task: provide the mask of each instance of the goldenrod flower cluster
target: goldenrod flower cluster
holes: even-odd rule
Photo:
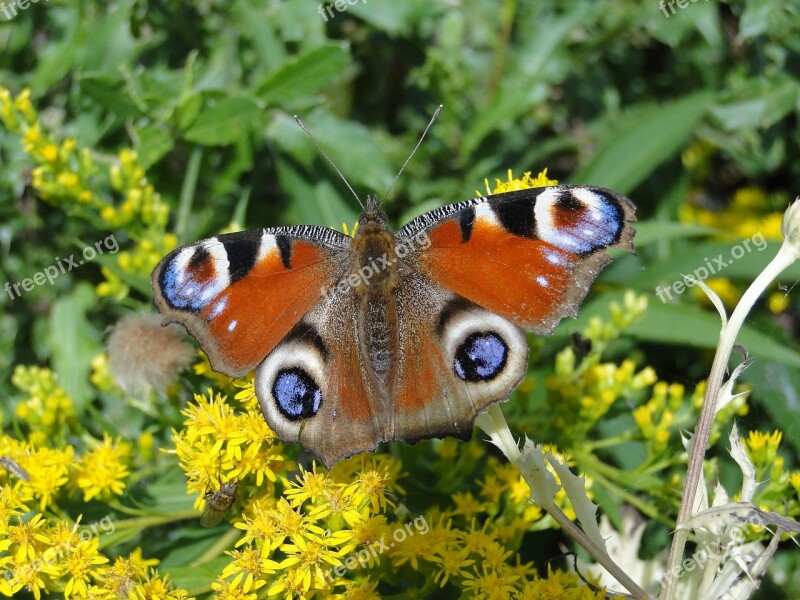
[[[161,527],[184,521],[187,540],[199,537],[199,516],[224,485],[237,492],[219,527],[208,535],[218,537],[199,563],[224,556],[224,563],[194,593],[213,593],[220,599],[305,598],[380,599],[382,588],[406,590],[410,585],[421,598],[448,592],[481,599],[606,598],[605,591],[585,585],[576,574],[549,568],[545,577],[519,558],[525,534],[555,527],[553,519],[530,501],[531,491],[517,468],[489,453],[479,435],[466,444],[449,438],[341,461],[328,472],[294,446],[284,446],[265,423],[249,377],[234,381],[213,372],[204,356],[190,376],[208,391],[188,399],[183,389],[167,389],[159,400],[174,413],[167,425],[128,406],[139,427],[134,435],[101,434],[104,416],[87,408],[81,415],[50,369],[18,366],[11,380],[21,393],[15,400],[16,426],[25,433],[0,436],[0,454],[5,460],[0,476],[0,592],[7,597],[27,591],[35,597],[189,599],[189,591],[174,588],[142,549],[120,546],[144,529],[160,533]],[[647,312],[646,298],[630,292],[611,305],[608,317],[591,319],[582,334],[593,345],[585,355],[568,346],[556,354],[554,374],[544,379],[529,374],[518,393],[524,400],[541,390],[546,426],[540,432],[559,444],[547,449],[583,474],[588,491],[596,485],[631,502],[651,517],[659,512],[653,497],[626,495],[624,485],[682,463],[679,429],[691,426],[704,386],[687,395],[683,385],[659,381],[654,369],[635,359],[608,356],[627,328]],[[174,236],[164,233],[170,210],[149,182],[135,152],[124,148],[111,157],[100,156],[69,139],[58,142],[45,132],[26,90],[15,97],[0,86],[0,118],[7,130],[18,136],[33,165],[32,185],[41,198],[68,212],[115,229],[123,228],[133,244],[101,269],[106,280],[97,287],[97,295],[125,299],[131,286],[146,279],[156,262],[177,243]],[[746,444],[760,480],[770,480],[758,497],[760,503],[776,507],[792,493],[789,511],[799,511],[800,472],[787,474],[778,451],[780,434],[751,432]],[[185,510],[167,513],[140,501],[149,477],[182,471],[186,478]],[[647,457],[632,479],[600,458],[601,451],[628,441],[645,446]],[[123,397],[110,374],[107,355],[100,353],[92,361],[93,400]],[[492,193],[557,184],[543,173],[497,181]],[[624,432],[610,438],[595,435],[603,419],[612,413],[624,421]],[[576,516],[562,487],[554,501],[571,519]],[[517,414],[515,425],[534,436],[532,415]],[[743,411],[744,396],[724,410]],[[743,193],[739,203],[749,206],[756,200]],[[669,480],[663,488],[678,489],[681,482]],[[171,440],[160,434],[172,426]]]
[[[76,416],[72,400],[63,388],[58,385],[55,374],[50,369],[33,366],[29,367],[19,365],[15,368],[12,378],[12,384],[27,395],[25,400],[16,405],[16,416],[34,428],[40,428],[43,434],[63,439],[68,432],[76,423]]]
[[[124,230],[134,244],[133,249],[118,252],[115,267],[103,266],[101,270],[106,280],[97,287],[98,295],[122,299],[128,295],[131,280],[139,278],[146,281],[158,260],[177,245],[175,235],[164,233],[169,215],[169,207],[149,183],[134,151],[124,147],[116,156],[102,156],[86,148],[79,148],[75,139],[68,138],[59,143],[45,132],[30,99],[30,90],[23,90],[15,97],[5,88],[0,85],[0,120],[8,131],[20,136],[22,147],[35,164],[31,176],[33,188],[39,197],[95,225],[99,221],[115,231]]]
[[[186,592],[172,590],[166,579],[152,569],[159,560],[143,558],[139,548],[113,561],[99,550],[104,537],[125,526],[106,515],[90,522],[78,514],[74,520],[65,516],[60,508],[73,489],[82,490],[85,503],[94,497],[110,498],[123,492],[128,474],[124,446],[106,436],[102,441],[95,441],[95,448],[79,456],[72,444],[53,449],[47,446],[48,437],[33,433],[24,443],[5,435],[0,436],[0,449],[5,465],[12,461],[16,468],[0,470],[0,588],[0,594],[11,598],[25,590],[38,599],[45,595],[60,594],[65,598],[88,598],[110,600],[129,597],[176,600],[188,598]]]

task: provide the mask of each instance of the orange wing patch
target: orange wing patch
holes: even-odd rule
[[[317,250],[316,260],[308,260],[305,265],[294,262],[295,268],[287,271],[282,265],[279,253],[276,248],[257,263],[249,275],[231,285],[201,312],[201,317],[209,321],[209,333],[218,353],[224,355],[229,371],[248,372],[264,358],[318,300],[321,292],[316,294],[330,278],[330,271],[324,268],[323,254]],[[209,349],[208,354],[214,367],[213,350]],[[212,317],[218,306],[223,309]],[[310,252],[306,251],[306,256],[310,258]]]
[[[499,225],[485,220],[476,220],[468,241],[463,243],[461,230],[455,221],[446,222],[430,231],[431,248],[419,258],[422,268],[441,285],[493,312],[524,326],[535,330],[550,322],[559,314],[573,287],[573,272],[580,258],[546,242],[509,233]]]
[[[177,250],[165,258],[154,271],[153,282],[158,307],[169,320],[183,324],[199,342],[214,369],[232,376],[240,376],[250,371],[264,358],[319,299],[323,290],[335,280],[338,263],[334,258],[335,253],[315,243],[282,236],[245,232],[249,237],[240,236],[233,240],[223,237]]]

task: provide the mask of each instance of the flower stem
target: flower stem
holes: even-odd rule
[[[647,595],[611,558],[604,547],[599,546],[558,507],[550,497],[537,503],[543,509],[561,526],[563,530],[581,546],[623,586],[637,599],[646,599]],[[501,409],[498,405],[494,404],[486,412],[479,415],[474,423],[490,436],[492,442],[501,450],[508,460],[518,468],[525,479],[530,483],[527,465],[523,465],[519,458],[523,456],[511,433]]]
[[[784,243],[777,254],[749,287],[736,307],[730,319],[721,329],[720,339],[708,380],[703,406],[693,439],[676,530],[671,546],[667,569],[662,589],[661,598],[667,600],[674,598],[673,578],[669,574],[677,571],[681,563],[686,542],[688,538],[688,530],[685,526],[692,516],[697,492],[702,474],[704,459],[714,420],[719,394],[735,340],[746,318],[756,301],[773,280],[796,259],[795,251],[790,244]]]

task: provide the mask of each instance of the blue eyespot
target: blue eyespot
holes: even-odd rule
[[[290,421],[295,421],[312,417],[318,412],[322,402],[322,394],[320,388],[307,372],[296,367],[278,371],[271,391],[281,413]]]
[[[502,371],[506,364],[508,356],[508,347],[501,337],[492,332],[477,332],[469,335],[456,351],[454,361],[454,370],[458,377],[465,381],[472,382],[488,381],[494,378]]]

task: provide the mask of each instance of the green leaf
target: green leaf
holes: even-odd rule
[[[393,0],[357,0],[351,5],[348,1],[347,13],[356,15],[365,22],[393,36],[400,36],[410,33],[414,23],[433,8],[429,0],[407,0],[400,2]],[[335,3],[323,2],[323,7],[333,3],[332,11],[324,11],[324,16],[317,12],[318,16],[326,22],[335,21],[341,14],[335,8]]]
[[[469,157],[490,132],[509,126],[513,127],[520,116],[545,100],[548,92],[543,75],[555,52],[568,43],[570,32],[589,20],[590,15],[594,14],[595,8],[591,3],[576,3],[571,10],[558,18],[549,18],[544,22],[540,22],[538,18],[524,25],[536,28],[538,34],[528,37],[529,43],[517,49],[514,56],[514,64],[504,71],[503,79],[499,86],[502,91],[494,96],[492,104],[479,112],[477,117],[465,136],[461,151],[462,157]]]
[[[73,399],[77,413],[81,412],[85,403],[91,401],[92,391],[89,380],[92,358],[102,348],[99,342],[100,334],[87,319],[87,313],[97,305],[97,299],[93,287],[85,282],[81,282],[67,295],[60,298],[53,303],[48,323],[49,327],[48,342],[54,372],[58,375],[59,383]]]
[[[779,425],[787,441],[793,445],[796,450],[800,452],[800,428],[791,425],[797,423],[798,414],[800,414],[800,372],[795,368],[777,363],[756,360],[748,369],[743,372],[741,380],[754,384],[753,401],[764,407],[773,422]]]
[[[716,312],[703,310],[696,306],[671,303],[664,304],[656,296],[650,296],[647,310],[644,317],[629,327],[626,333],[640,340],[670,345],[710,349],[714,349],[718,345],[721,322]],[[746,324],[741,330],[737,342],[744,345],[752,356],[760,356],[764,359],[779,362],[794,368],[800,367],[800,353],[778,342],[769,335],[763,333],[754,327]],[[623,292],[616,291],[604,294],[591,301],[584,304],[577,320],[567,319],[561,322],[553,335],[566,335],[584,328],[592,316],[608,319],[609,305],[613,300],[621,305]]]
[[[719,317],[715,312],[706,311],[694,306],[675,304],[664,304],[653,298],[648,307],[645,317],[630,327],[628,333],[642,340],[660,343],[713,349],[718,345],[721,323]],[[800,367],[800,353],[783,345],[771,337],[748,325],[744,325],[736,341],[745,346],[751,355],[782,363],[794,368]]]
[[[222,571],[232,560],[227,556],[221,556],[202,564],[180,567],[165,568],[161,567],[159,570],[169,574],[171,584],[180,589],[188,590],[190,594],[203,593],[199,590],[210,591],[210,586],[219,576]],[[191,552],[198,542],[192,541],[187,544],[187,550],[189,554],[183,554],[181,562],[186,563],[189,557],[199,553]],[[205,539],[204,547],[210,547],[209,538]],[[212,537],[210,541],[216,541]]]
[[[140,164],[146,169],[158,161],[172,149],[174,145],[174,141],[169,130],[164,125],[156,124],[150,124],[136,129],[139,142],[137,149]]]
[[[279,158],[276,163],[277,170],[281,185],[287,195],[293,199],[284,216],[286,222],[300,224],[317,224],[340,230],[343,222],[350,226],[355,222],[357,215],[354,207],[345,203],[340,195],[336,193],[330,182],[322,181],[315,184],[309,183],[306,177],[299,171],[293,163]]]
[[[286,109],[300,103],[307,104],[315,94],[319,93],[344,73],[346,67],[350,61],[350,54],[343,44],[327,43],[290,60],[277,70],[270,74],[262,84],[258,86],[256,94],[269,106],[276,106]]]
[[[704,91],[667,103],[636,106],[603,126],[604,132],[600,138],[606,142],[589,162],[570,178],[574,182],[582,182],[609,187],[624,194],[630,192],[663,162],[677,153],[695,129],[698,123],[715,96],[712,92]]]
[[[669,221],[656,221],[651,220],[636,222],[634,226],[636,231],[634,239],[634,244],[638,249],[654,242],[658,242],[702,236],[707,236],[712,234],[719,233],[716,229],[700,225],[676,223]]]
[[[738,94],[737,98],[713,108],[712,113],[715,118],[719,120],[723,128],[729,131],[745,128],[753,128],[757,127],[766,128],[781,120],[796,107],[800,93],[800,87],[794,78],[787,76],[777,81],[762,79],[751,80],[747,86],[744,94]]]
[[[382,194],[390,185],[399,166],[390,164],[386,158],[387,152],[377,141],[377,137],[362,125],[353,121],[342,120],[320,109],[307,116],[306,123],[320,145],[355,189],[361,198],[365,192]],[[313,143],[292,119],[281,115],[269,126],[268,135],[279,146],[297,160],[310,168],[316,162],[325,163]],[[335,181],[339,176],[326,164],[325,169],[314,173],[320,180]]]
[[[184,135],[185,139],[202,145],[215,146],[230,145],[251,131],[260,129],[260,124],[263,119],[262,112],[255,100],[245,96],[231,96],[217,101],[212,107],[203,110]]]
[[[127,118],[141,115],[141,111],[133,101],[124,81],[119,77],[99,74],[101,75],[84,75],[77,80],[81,91],[112,113],[122,118]]]
[[[653,290],[658,286],[670,286],[675,282],[684,282],[683,275],[693,275],[697,278],[704,279],[716,277],[723,277],[749,282],[753,281],[775,255],[780,245],[776,243],[762,243],[762,251],[749,238],[736,243],[722,242],[684,243],[665,259],[652,262],[633,279],[627,282],[630,286],[643,290]],[[795,263],[779,276],[781,281],[789,281],[800,279],[800,263]],[[750,252],[746,253],[744,243],[749,241]]]

